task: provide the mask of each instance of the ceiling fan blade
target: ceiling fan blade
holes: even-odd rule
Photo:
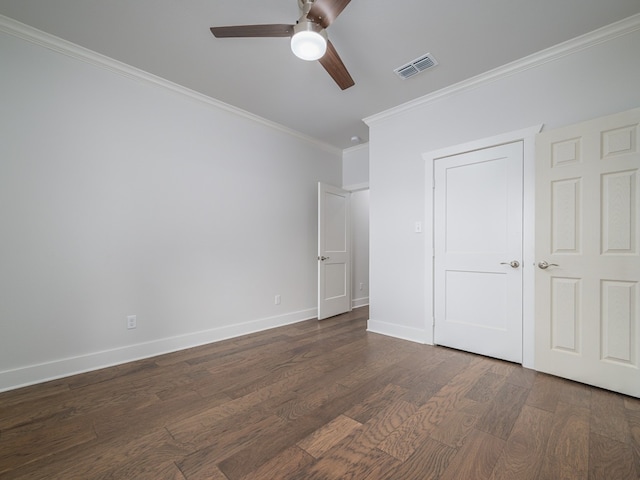
[[[289,37],[293,35],[293,25],[283,24],[268,24],[264,25],[242,25],[234,26],[212,27],[210,29],[214,36],[218,38],[243,37]]]
[[[355,83],[338,54],[333,45],[329,40],[327,43],[327,50],[324,56],[319,61],[321,64],[342,90],[344,90],[356,84]]]
[[[320,25],[324,28],[327,28],[338,16],[350,2],[352,0],[316,0],[312,5],[307,16],[308,19]]]

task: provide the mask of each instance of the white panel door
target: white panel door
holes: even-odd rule
[[[351,287],[350,193],[337,187],[319,183],[318,188],[318,319],[323,319],[346,312],[351,310]]]
[[[523,142],[517,142],[435,160],[434,166],[434,342],[438,344],[520,363],[522,362],[522,264],[523,166]]]
[[[539,370],[630,395],[640,397],[640,363],[638,358],[640,343],[640,236],[639,232],[640,198],[640,155],[638,148],[640,109],[630,111],[543,133],[538,136],[536,143],[536,311],[536,339],[535,368]]]

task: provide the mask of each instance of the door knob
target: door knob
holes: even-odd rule
[[[519,261],[515,260],[514,260],[510,262],[502,262],[499,264],[504,265],[509,265],[514,269],[519,267],[520,265]]]
[[[318,260],[320,260],[322,261],[330,259],[330,257],[320,256],[319,255]]]
[[[546,269],[550,266],[558,266],[560,265],[552,263],[550,264],[545,261],[540,261],[537,266],[541,269]]]

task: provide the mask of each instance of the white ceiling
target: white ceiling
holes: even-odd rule
[[[215,39],[208,27],[240,24],[295,23],[299,15],[297,0],[0,0],[1,14],[293,129],[339,148],[350,148],[352,135],[368,141],[368,130],[362,119],[640,12],[639,0],[353,0],[328,30],[328,35],[357,84],[342,92],[318,63],[299,60],[291,54],[287,38]],[[440,65],[406,81],[392,73],[395,68],[425,53],[432,53]]]

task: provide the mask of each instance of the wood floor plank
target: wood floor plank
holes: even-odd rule
[[[478,421],[475,427],[480,430],[505,440],[508,438],[515,423],[527,398],[529,391],[521,387],[505,382],[490,403],[486,412]]]
[[[368,472],[380,465],[388,467],[396,461],[383,452],[372,447],[366,434],[366,426],[348,436],[328,451],[317,461],[298,473],[294,478],[302,480],[316,480],[332,478],[353,479],[365,478]]]
[[[68,392],[70,389],[66,378],[63,378],[17,389],[0,393],[2,409],[4,410],[16,405],[22,405],[26,403],[38,400],[42,401],[46,398],[52,398],[60,394]],[[0,423],[1,428],[2,423]]]
[[[304,416],[288,422],[266,442],[260,444],[259,448],[247,448],[228,458],[220,463],[221,470],[232,480],[242,477],[249,472],[258,468],[264,463],[285,449],[290,447],[333,419],[352,405],[360,403],[378,389],[379,385],[375,380],[369,380],[356,389],[345,391]],[[366,432],[382,427],[381,424],[395,426],[410,414],[406,410],[412,413],[414,407],[403,403],[399,412],[390,408],[380,413],[366,424]]]
[[[391,404],[368,420],[365,424],[358,428],[322,455],[319,461],[302,470],[296,478],[302,479],[347,478],[360,479],[375,475],[371,478],[388,478],[384,472],[395,467],[400,462],[375,448],[388,434],[400,425],[407,418],[417,410],[416,406],[403,400],[399,400]]]
[[[240,398],[214,406],[196,415],[170,423],[166,426],[174,437],[185,443],[204,444],[221,429],[231,428],[235,425],[242,425],[239,421],[248,413],[262,416],[263,405],[271,402],[272,408],[296,396],[292,389],[308,379],[301,372],[295,379],[291,378],[285,379],[259,389],[252,393]],[[278,413],[273,410],[273,414]]]
[[[495,466],[490,479],[495,480],[536,480],[539,471],[543,461],[549,436],[552,428],[553,414],[531,406],[524,405],[504,448],[504,449]]]
[[[69,377],[67,382],[70,389],[75,389],[106,382],[112,380],[121,380],[125,378],[129,379],[140,373],[146,374],[150,371],[159,368],[153,359],[145,359],[94,371]]]
[[[626,397],[624,399],[624,403],[625,407],[627,410],[640,411],[640,398]]]
[[[395,384],[388,384],[368,397],[362,402],[347,410],[345,415],[361,423],[365,423],[382,410],[395,401],[405,397],[407,390]]]
[[[325,452],[329,450],[363,424],[345,415],[341,415],[297,443],[298,447],[305,451],[310,455],[316,458],[320,458]]]
[[[591,405],[592,387],[579,383],[566,380],[563,380],[559,388],[560,390],[558,399],[560,403],[572,405],[577,407],[590,409]]]
[[[314,462],[314,458],[304,450],[296,446],[292,446],[271,459],[256,470],[242,477],[242,480],[262,480],[267,479],[292,480],[297,476],[299,471],[310,465]],[[227,479],[227,476],[221,478]]]
[[[287,449],[295,446],[298,442],[318,429],[329,420],[321,416],[310,415],[291,421],[286,422],[279,417],[277,417],[281,422],[268,431],[260,432],[241,448],[219,461],[220,470],[226,475],[229,480],[237,480],[256,470],[260,469],[264,465]]]
[[[286,422],[274,414],[268,417],[244,422],[241,426],[235,429],[226,429],[222,432],[210,433],[201,435],[206,441],[200,440],[200,447],[194,452],[187,455],[176,464],[189,480],[193,477],[198,478],[209,474],[212,465],[219,465],[237,452],[250,448],[255,449],[257,445],[262,439],[263,443],[268,438],[277,438]],[[242,475],[236,475],[230,476],[221,466],[220,470],[228,477],[233,479],[239,478],[253,469],[245,470]]]
[[[490,362],[491,364],[490,372],[494,373],[506,378],[510,376],[516,370],[522,368],[520,365],[502,360],[498,359],[487,358],[486,360]]]
[[[83,445],[98,438],[90,423],[80,420],[68,420],[63,422],[35,424],[31,424],[2,432],[0,439],[0,475],[19,466],[39,460],[69,449]]]
[[[136,479],[140,480],[144,479],[171,480],[187,480],[177,466],[174,461],[167,461],[163,462],[161,458],[153,457],[147,457],[146,462],[134,462],[120,466],[104,473],[101,478],[108,479]],[[206,480],[213,480],[210,475]]]
[[[438,368],[433,371],[433,374],[430,379],[437,384],[444,385],[450,382],[455,376],[464,371],[465,368],[469,366],[471,360],[469,357],[463,356],[458,352],[453,353],[448,351],[449,358],[443,361],[439,364]]]
[[[606,436],[591,432],[590,438],[589,459],[589,480],[633,479],[640,478],[634,461],[633,460],[631,449],[629,445],[612,439]]]
[[[517,366],[506,379],[506,382],[528,389],[532,388],[535,382],[535,380],[538,374],[536,371],[526,368],[519,366]]]
[[[305,416],[332,399],[340,396],[349,392],[349,389],[338,383],[332,383],[327,385],[315,384],[301,395],[295,397],[279,405],[276,410],[276,414],[288,421],[292,421]]]
[[[419,407],[420,407],[427,403],[443,386],[430,381],[426,380],[421,382],[416,382],[414,386],[407,391],[402,398],[407,401],[412,403]]]
[[[560,390],[563,380],[551,375],[543,374],[539,374],[535,377],[534,384],[526,401],[527,405],[551,412],[555,411],[560,395]]]
[[[132,471],[137,470],[141,472],[148,468],[156,468],[155,464],[159,465],[174,462],[189,452],[175,442],[165,430],[159,430],[148,434],[126,436],[104,440],[97,439],[80,446],[17,468],[2,477],[12,479],[47,480],[56,479],[83,480],[107,478],[117,478],[111,474],[120,469]],[[151,476],[146,478],[155,478]]]
[[[631,437],[631,449],[633,453],[634,460],[639,480],[640,478],[640,410],[633,409],[631,410],[627,410],[627,416],[630,429]]]
[[[505,377],[493,372],[494,367],[492,367],[492,371],[487,372],[482,375],[471,389],[466,395],[466,397],[477,402],[482,403],[488,402],[494,398],[502,386],[505,381]]]
[[[228,480],[228,478],[223,474],[215,463],[203,464],[198,470],[190,471],[188,477],[180,470],[186,480]]]
[[[365,443],[360,442],[361,437],[356,437],[339,449],[333,449],[310,467],[300,471],[293,477],[297,480],[324,480],[331,479],[358,480],[367,478],[371,473],[375,472],[376,478],[392,478],[384,475],[380,477],[380,470],[386,471],[392,468],[398,462],[380,450],[372,449]]]
[[[367,307],[323,321],[312,320],[0,394],[0,479],[5,480],[74,479],[197,480],[299,479],[408,480],[488,480],[640,479],[640,400],[543,374],[509,363],[443,347],[423,345],[367,332]]]
[[[398,466],[389,472],[391,476],[385,478],[396,478],[406,480],[432,480],[439,479],[443,473],[448,467],[457,451],[455,449],[445,445],[430,438],[424,440],[408,458]]]
[[[541,478],[573,479],[578,480],[588,478],[590,424],[590,413],[588,409],[567,404],[560,403],[554,416],[552,429],[548,440],[547,449],[540,474]]]
[[[487,403],[479,403],[469,399],[465,399],[470,403],[467,405],[461,405],[429,433],[431,438],[438,441],[443,444],[457,449],[464,444],[467,436],[474,428],[479,418],[484,414],[488,407]]]
[[[129,391],[124,391],[105,382],[97,385],[91,385],[84,389],[80,396],[77,391],[69,390],[54,396],[37,399],[27,403],[13,405],[2,409],[2,415],[0,419],[0,431],[41,422],[47,422],[53,419],[61,420],[74,417],[93,414],[105,408],[110,408],[116,405],[136,403],[156,402],[157,398],[155,394],[141,390]],[[26,404],[30,408],[25,408]]]
[[[363,442],[365,442],[373,448],[378,446],[394,431],[398,428],[417,411],[417,407],[413,404],[403,400],[399,400],[394,402],[378,413],[364,424],[362,430],[362,434]]]
[[[457,452],[444,471],[439,480],[460,480],[464,479],[485,480],[489,479],[496,463],[505,445],[505,441],[487,433],[474,429],[466,438],[464,444]]]
[[[138,405],[119,405],[101,410],[98,414],[91,416],[96,434],[101,438],[116,435],[121,435],[133,430],[138,432],[145,431],[151,431],[184,420],[190,419],[217,406],[228,402],[229,398],[222,395],[216,398],[203,399],[194,392],[188,390],[183,396],[163,401],[159,400],[155,402]],[[132,421],[131,411],[135,411],[135,421]]]
[[[628,443],[630,436],[630,431],[625,409],[624,398],[620,395],[601,389],[595,388],[592,390],[591,403],[591,431],[622,443]]]
[[[422,441],[426,440],[433,429],[442,422],[447,415],[462,405],[468,405],[469,400],[464,398],[480,377],[490,367],[480,359],[458,374],[426,403],[413,415],[397,429],[392,433],[377,447],[395,458],[404,461],[408,459],[418,447]]]

